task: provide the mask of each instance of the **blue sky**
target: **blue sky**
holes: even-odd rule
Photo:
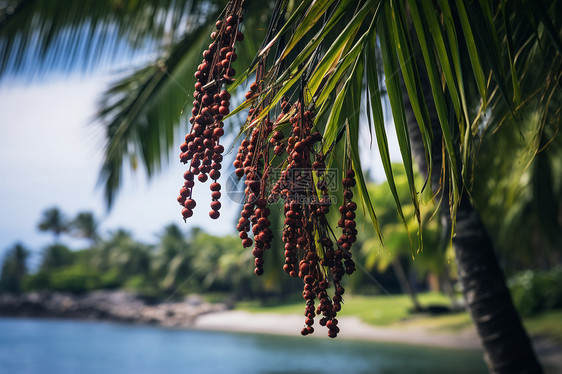
[[[75,73],[68,76],[55,75],[26,84],[17,80],[0,82],[0,259],[5,250],[17,242],[21,242],[37,253],[54,239],[48,234],[39,232],[37,226],[43,211],[51,206],[57,206],[71,218],[80,211],[91,210],[101,221],[101,234],[120,227],[130,230],[136,238],[148,242],[155,242],[159,231],[167,224],[175,223],[188,230],[196,225],[216,235],[233,234],[239,208],[236,204],[225,202],[221,217],[218,221],[211,221],[206,213],[210,198],[207,188],[195,189],[195,195],[199,206],[194,217],[184,224],[175,198],[182,181],[184,165],[174,162],[149,182],[142,172],[127,173],[123,187],[112,210],[108,213],[104,207],[101,187],[97,186],[97,179],[102,157],[103,134],[100,124],[93,121],[96,100],[110,80],[108,73],[83,76]],[[363,129],[362,140],[362,159],[378,180],[383,178],[376,149],[369,150],[368,130]],[[400,159],[392,131],[389,127],[389,139],[393,158]],[[67,237],[62,241],[76,247],[86,244]]]

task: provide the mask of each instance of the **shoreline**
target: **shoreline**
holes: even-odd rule
[[[341,330],[336,339],[382,342],[388,342],[402,344],[440,348],[465,349],[480,349],[480,344],[475,331],[471,329],[455,334],[430,332],[423,328],[378,327],[366,324],[356,317],[340,317],[338,326]],[[253,313],[242,311],[232,310],[230,311],[216,312],[198,316],[194,321],[190,329],[205,331],[220,331],[265,334],[301,337],[300,331],[304,325],[304,316],[293,314],[286,315],[269,313]],[[316,322],[314,326],[315,330],[311,337],[328,339],[326,328],[321,326]]]
[[[180,301],[151,303],[132,293],[124,291],[96,291],[80,295],[56,292],[35,292],[19,295],[0,294],[0,316],[15,317],[31,317],[104,321],[171,328],[232,332],[271,334],[301,337],[300,331],[304,325],[304,316],[297,314],[252,313],[230,309],[226,304],[205,302],[200,296],[192,295]],[[423,327],[411,326],[378,327],[364,323],[357,317],[338,317],[340,330],[337,339],[346,339],[370,341],[383,341],[413,345],[463,349],[480,349],[480,344],[474,328],[456,333],[435,332]],[[312,337],[327,338],[327,329],[318,324],[318,317],[314,326],[315,332]]]
[[[444,349],[461,350],[473,350],[482,351],[480,340],[473,326],[456,333],[436,332],[424,327],[380,327],[367,324],[356,317],[340,317],[338,326],[341,330],[336,339],[387,343]],[[252,313],[243,311],[231,310],[230,311],[216,312],[198,316],[188,329],[206,331],[265,334],[297,337],[303,338],[300,333],[304,323],[304,316],[294,314]],[[546,373],[562,373],[562,345],[547,337],[535,336],[531,338],[538,357]],[[327,339],[327,329],[315,323],[315,331],[313,335],[305,338]]]
[[[35,292],[18,295],[0,294],[0,316],[13,317],[37,317],[102,321],[109,321],[145,325],[152,325],[182,328],[191,326],[199,315],[227,310],[227,305],[220,303],[213,304],[206,302],[199,296],[195,295],[189,296],[181,301],[169,301],[157,303],[150,303],[137,295],[126,291],[94,291],[83,295],[55,292]]]

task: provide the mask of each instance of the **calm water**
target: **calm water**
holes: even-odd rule
[[[129,374],[159,373],[268,374],[316,374],[321,373],[340,374],[379,373],[383,374],[406,373],[466,373],[474,374],[487,373],[480,352],[426,348],[384,343],[356,342],[340,340],[246,334],[173,330],[95,322],[0,318],[0,373],[18,374],[23,373],[73,374],[110,373]]]

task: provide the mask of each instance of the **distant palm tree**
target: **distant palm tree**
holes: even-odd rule
[[[130,232],[120,229],[111,234],[109,240],[103,242],[97,251],[93,261],[94,266],[103,271],[109,270],[113,268],[117,268],[122,276],[126,277],[134,275],[141,275],[145,277],[149,277],[150,265],[150,255],[152,246],[135,241]]]
[[[54,207],[48,209],[43,212],[43,216],[41,220],[38,225],[40,231],[52,232],[54,236],[55,243],[59,243],[60,234],[68,232],[69,226],[68,222],[58,207]]]
[[[161,280],[160,284],[162,288],[170,292],[176,291],[176,287],[185,279],[191,275],[191,265],[193,258],[192,247],[187,241],[185,235],[178,226],[174,224],[170,224],[164,228],[164,230],[160,237],[160,241],[155,251],[155,255],[153,263],[154,270]]]
[[[423,309],[417,299],[416,290],[402,264],[404,259],[411,259],[413,255],[410,242],[418,240],[412,233],[416,233],[417,227],[413,207],[409,198],[409,188],[404,169],[401,164],[393,164],[395,183],[404,214],[410,218],[407,220],[408,232],[405,228],[403,223],[396,214],[395,203],[392,197],[388,192],[388,183],[384,183],[374,186],[369,186],[369,193],[373,200],[373,204],[377,207],[377,215],[382,224],[381,228],[386,248],[381,248],[379,239],[376,235],[372,226],[365,229],[366,239],[361,248],[365,256],[365,264],[368,270],[375,268],[380,272],[384,272],[391,266],[403,293],[409,294],[415,310],[419,311]],[[424,250],[422,254],[417,256],[412,266],[423,275],[430,271],[441,276],[446,270],[446,258],[444,248],[448,242],[447,238],[439,238],[440,225],[435,220],[429,221],[432,212],[428,210],[423,216],[424,224],[423,246]],[[362,225],[361,218],[359,218],[358,225]]]
[[[98,232],[98,227],[99,225],[95,217],[92,212],[81,212],[69,223],[70,231],[76,236],[82,238],[88,239],[92,247],[97,243],[100,238]]]
[[[4,292],[19,293],[23,291],[23,278],[27,275],[28,269],[26,261],[29,256],[29,252],[22,244],[17,243],[5,253],[0,272],[0,292]]]
[[[62,244],[55,243],[48,246],[43,250],[42,255],[42,260],[40,266],[40,271],[48,271],[70,265],[74,262],[75,257],[73,252],[66,246]]]

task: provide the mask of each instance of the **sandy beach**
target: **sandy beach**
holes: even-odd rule
[[[341,331],[337,339],[365,340],[429,346],[440,348],[461,349],[480,349],[480,342],[475,330],[471,327],[457,333],[436,332],[423,327],[377,327],[366,324],[355,317],[343,317],[338,320]],[[299,315],[264,314],[239,311],[224,311],[200,315],[194,320],[191,328],[203,330],[257,333],[294,336],[300,336],[300,331],[303,326],[303,317]],[[545,367],[547,373],[562,373],[562,347],[548,338],[533,337],[535,348],[541,361]],[[312,337],[327,339],[325,327],[315,325],[316,330]]]
[[[337,338],[359,340],[383,341],[407,344],[464,349],[476,349],[480,347],[477,335],[474,329],[468,329],[457,334],[439,333],[431,332],[423,328],[397,328],[377,327],[365,324],[356,317],[341,317],[339,321],[340,332]],[[299,315],[263,314],[240,311],[225,311],[201,315],[196,318],[193,324],[194,329],[260,333],[299,336],[305,319]],[[327,328],[315,324],[316,332],[311,336],[326,337]]]

